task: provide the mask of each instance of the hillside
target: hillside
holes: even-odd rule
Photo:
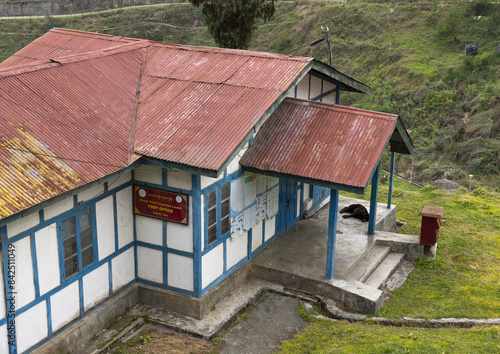
[[[328,63],[326,42],[310,48],[307,44],[322,36],[320,25],[328,26],[331,32],[334,67],[373,86],[371,95],[342,94],[341,103],[363,108],[400,114],[417,148],[413,160],[413,178],[423,182],[446,177],[468,186],[468,174],[474,174],[473,185],[499,186],[500,180],[500,73],[500,56],[497,52],[500,41],[500,5],[481,0],[453,3],[433,1],[425,2],[376,3],[372,2],[352,1],[347,4],[300,1],[276,3],[276,13],[270,22],[258,24],[251,49],[315,57]],[[0,60],[4,59],[52,27],[65,27],[176,43],[213,46],[214,42],[204,27],[201,11],[186,3],[160,7],[113,11],[81,17],[51,18],[12,21],[4,20],[0,22]],[[398,173],[411,177],[412,159],[400,156],[397,162]],[[478,56],[464,56],[466,43],[478,45]],[[387,156],[382,163],[388,165]]]

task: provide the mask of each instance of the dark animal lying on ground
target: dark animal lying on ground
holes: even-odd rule
[[[348,206],[343,208],[340,212],[341,213],[351,213],[347,215],[343,215],[343,218],[348,218],[353,217],[361,220],[365,222],[369,220],[369,214],[367,210],[363,205],[359,204],[352,204]]]

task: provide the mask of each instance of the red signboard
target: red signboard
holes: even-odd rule
[[[188,225],[188,195],[160,190],[141,186],[134,186],[134,208],[135,214],[142,215],[165,220]]]

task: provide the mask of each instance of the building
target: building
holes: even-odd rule
[[[398,116],[339,106],[340,91],[369,92],[366,85],[314,59],[248,51],[176,45],[55,28],[0,64],[0,229],[3,271],[0,281],[0,352],[30,351],[63,336],[89,337],[91,330],[79,328],[79,320],[95,314],[102,325],[111,319],[100,313],[107,306],[114,306],[114,315],[124,312],[139,300],[200,317],[237,284],[238,270],[256,253],[332,193],[337,198],[339,189],[363,193],[372,177],[377,180],[382,151],[390,144],[392,152],[411,153],[413,146]],[[334,243],[335,228],[330,231]]]

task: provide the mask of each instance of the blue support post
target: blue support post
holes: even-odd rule
[[[380,173],[380,162],[374,172],[372,179],[372,184],[370,204],[370,212],[369,219],[368,234],[372,236],[375,232],[375,228],[376,214],[377,207],[378,189]]]
[[[201,209],[201,179],[200,175],[192,174],[192,212],[193,216],[192,220],[193,226],[193,266],[194,296],[200,298],[202,293],[202,280],[201,257],[201,228],[204,227],[201,223],[201,213],[203,212]]]
[[[335,189],[331,189],[330,203],[329,208],[329,218],[328,231],[327,252],[326,275],[326,279],[329,280],[333,279],[334,271],[334,264],[335,248],[337,225],[338,205],[339,195],[339,191]]]
[[[390,209],[391,207],[392,198],[393,186],[394,177],[395,163],[395,152],[392,152],[391,155],[391,160],[390,177],[389,188],[388,197],[388,201],[387,208]]]

